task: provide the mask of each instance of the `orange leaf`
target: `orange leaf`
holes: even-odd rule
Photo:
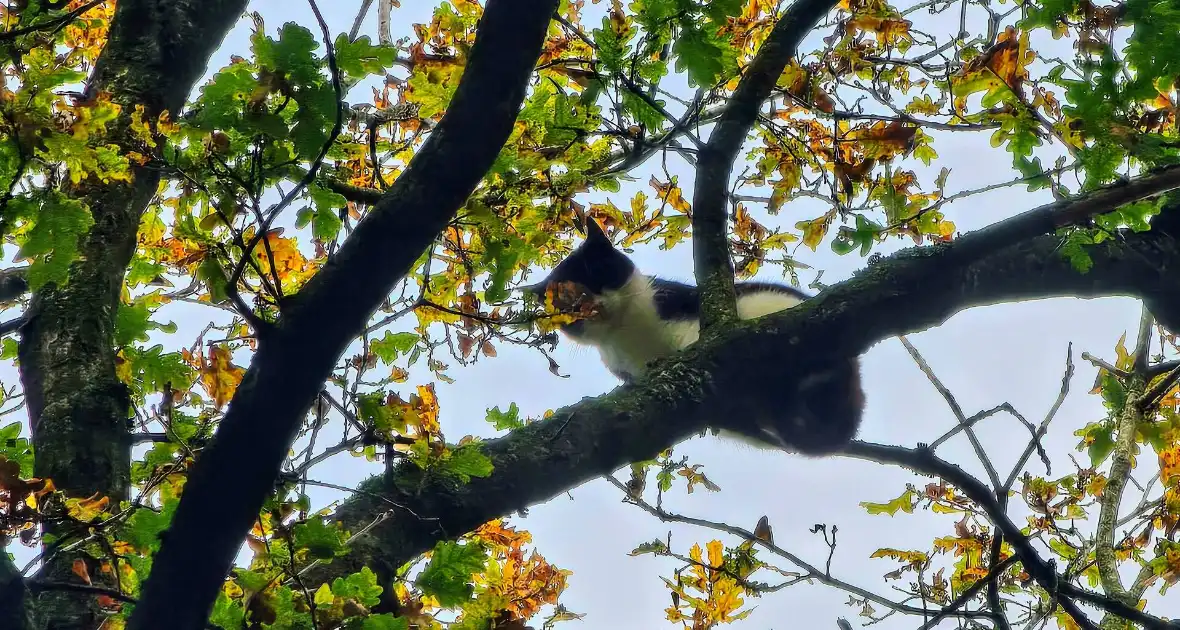
[[[1036,59],[1036,53],[1029,49],[1029,38],[1027,32],[1017,30],[1010,26],[998,38],[996,43],[981,55],[971,60],[963,69],[963,76],[989,71],[1014,90],[1018,90],[1028,76],[1027,65]]]
[[[88,569],[83,558],[77,558],[72,562],[71,571],[81,579],[87,585],[91,584],[91,580],[88,573]]]
[[[222,344],[211,346],[208,361],[203,355],[198,355],[196,366],[199,372],[201,385],[214,400],[215,404],[219,409],[229,402],[245,374],[245,369],[233,364],[230,351]]]
[[[96,599],[97,603],[103,608],[110,609],[120,609],[123,603],[107,595],[99,595]],[[111,627],[109,623],[104,623],[104,628]]]
[[[677,184],[677,180],[674,176],[667,184],[660,183],[653,175],[649,180],[649,184],[655,189],[661,202],[671,206],[674,209],[685,214],[689,214],[691,209],[689,202],[683,197],[681,189]]]

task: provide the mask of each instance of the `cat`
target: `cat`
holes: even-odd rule
[[[608,370],[625,383],[639,379],[652,361],[684,349],[699,337],[699,294],[696,286],[642,274],[627,255],[615,247],[595,220],[586,220],[587,238],[539,283],[522,288],[525,292],[543,300],[547,289],[562,290],[558,302],[571,303],[565,288],[576,287],[572,302],[584,301],[587,316],[557,327],[574,342],[595,347]],[[728,422],[720,435],[762,448],[782,449],[811,456],[821,456],[841,450],[856,434],[862,418],[865,400],[861,384],[859,358],[826,360],[826,366],[803,377],[786,389],[772,367],[761,371],[760,382],[751,382],[751,396],[770,405],[765,412],[748,414],[751,418]],[[752,319],[799,305],[810,296],[792,286],[769,282],[735,282],[737,313],[741,319]]]

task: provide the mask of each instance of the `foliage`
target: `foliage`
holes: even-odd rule
[[[218,68],[181,113],[122,106],[107,93],[75,92],[107,43],[115,2],[56,2],[30,0],[0,6],[0,68],[0,231],[12,263],[27,263],[31,290],[65,286],[91,227],[95,190],[152,168],[166,174],[155,200],[143,214],[110,339],[119,352],[115,369],[133,399],[135,432],[156,436],[131,466],[132,500],[70,496],[33,474],[34,451],[16,423],[0,428],[0,529],[32,547],[43,522],[72,523],[80,550],[97,561],[77,574],[136,598],[191,470],[244,380],[260,332],[331,258],[430,136],[462,79],[483,8],[472,0],[449,0],[393,44],[338,33],[329,49],[313,29],[294,22],[269,27],[255,12],[250,45]],[[226,629],[257,622],[272,628],[517,628],[542,615],[547,626],[581,616],[558,604],[569,574],[529,548],[531,535],[495,520],[380,579],[369,568],[317,585],[299,578],[311,565],[349,554],[354,536],[310,504],[316,466],[341,453],[383,463],[412,461],[430,481],[458,486],[496,471],[477,438],[446,439],[435,383],[455,380],[451,367],[496,358],[500,347],[518,345],[548,356],[554,321],[513,292],[535,268],[552,265],[571,250],[580,218],[593,217],[623,248],[687,243],[694,210],[686,184],[664,166],[633,194],[620,193],[629,173],[654,154],[691,156],[684,143],[717,118],[787,4],[771,0],[562,2],[511,137],[471,199],[384,304],[317,398],[279,484],[247,540],[251,560],[226,580],[210,621]],[[1127,0],[1099,6],[1086,0],[1052,0],[1018,6],[972,0],[961,8],[991,28],[958,24],[959,4],[844,0],[819,29],[824,39],[802,48],[778,79],[734,188],[730,239],[739,276],[774,268],[798,283],[801,247],[868,256],[892,238],[939,244],[957,236],[946,205],[1006,184],[1048,190],[1061,198],[1180,161],[1176,114],[1180,68],[1180,11],[1170,0]],[[1141,567],[1161,593],[1180,578],[1180,394],[1171,386],[1127,432],[1120,420],[1163,374],[1145,380],[1122,342],[1095,390],[1110,412],[1077,432],[1086,464],[1056,479],[1023,474],[1014,490],[1033,514],[1022,531],[1047,543],[1057,562],[1093,588],[1101,582],[1093,544],[1059,524],[1093,515],[1108,489],[1121,440],[1130,441],[1136,466],[1159,466],[1159,496],[1132,517],[1137,534],[1117,543],[1118,562]],[[905,596],[942,607],[986,577],[1033,613],[1057,614],[1056,594],[1033,587],[1021,561],[988,573],[1013,555],[988,513],[960,489],[942,480],[863,507],[871,514],[904,519],[923,511],[955,515],[949,533],[922,550],[880,549],[871,557],[895,564],[885,579],[913,578]],[[679,554],[669,542],[648,543],[635,550],[677,560],[667,620],[695,630],[738,621],[751,613],[746,601],[776,589],[759,578],[769,574],[793,583],[819,576],[780,569],[766,522],[732,548],[715,539]],[[955,173],[919,174],[939,157],[934,145],[951,132],[987,134],[1015,172],[1015,179],[984,189],[951,191]],[[1060,230],[1061,253],[1083,272],[1092,264],[1087,251],[1123,228],[1146,231],[1164,201],[1153,198]],[[647,475],[655,472],[655,493],[720,489],[696,464],[668,453],[633,466],[628,499],[645,506]],[[510,432],[531,423],[515,403],[486,411],[491,429]],[[210,315],[197,337],[180,339],[171,314],[182,307]],[[921,10],[957,23],[940,38],[915,25]],[[850,601],[867,620],[883,616],[861,595]],[[106,598],[113,628],[126,616],[123,601]],[[19,395],[5,388],[0,415],[17,411]],[[1074,45],[1073,58],[1047,53],[1056,39]],[[337,103],[337,86],[369,102]],[[677,95],[678,80],[699,93]],[[129,128],[131,143],[111,141]],[[6,338],[3,361],[16,358]]]

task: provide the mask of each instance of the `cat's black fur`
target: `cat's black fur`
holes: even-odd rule
[[[598,305],[598,315],[562,326],[560,330],[575,341],[597,347],[608,370],[627,383],[639,377],[651,361],[680,350],[696,340],[699,329],[699,293],[697,287],[680,282],[642,275],[625,253],[616,249],[594,220],[587,221],[587,238],[542,281],[523,290],[542,297],[548,286],[572,282]],[[864,396],[861,387],[858,358],[830,360],[829,366],[798,379],[793,387],[784,388],[780,375],[771,366],[759,372],[758,382],[751,382],[752,398],[773,403],[756,406],[769,412],[750,412],[748,421],[728,421],[721,433],[761,447],[784,448],[809,455],[822,455],[837,451],[855,436],[863,414]],[[810,296],[788,285],[766,282],[736,282],[738,314],[746,320],[795,306]]]

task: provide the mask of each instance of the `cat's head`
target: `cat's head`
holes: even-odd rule
[[[561,312],[580,311],[589,313],[581,307],[591,307],[605,295],[623,288],[630,281],[636,270],[636,266],[625,253],[615,247],[596,221],[587,216],[586,223],[587,238],[563,260],[540,282],[520,288],[526,293],[544,301],[547,290],[552,289],[555,298],[553,303]],[[584,320],[580,319],[560,327],[564,332],[576,336],[582,331]]]

